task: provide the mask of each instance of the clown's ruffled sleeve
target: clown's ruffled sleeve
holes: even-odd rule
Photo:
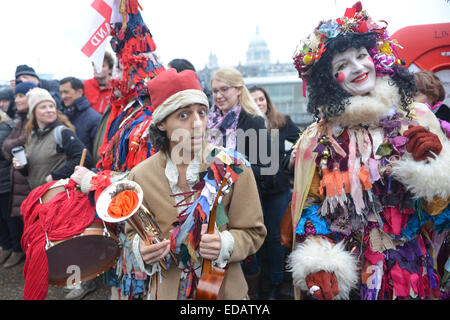
[[[335,299],[349,299],[350,291],[358,285],[358,266],[357,259],[349,252],[345,248],[343,242],[335,244],[325,237],[315,236],[310,236],[293,250],[288,259],[288,270],[292,272],[293,283],[298,288],[304,291],[308,291],[309,289],[305,278],[309,275],[323,270],[324,271],[335,274],[337,281],[339,292]]]

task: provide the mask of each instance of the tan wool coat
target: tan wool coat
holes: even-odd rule
[[[228,270],[222,284],[218,298],[226,300],[240,300],[246,296],[248,288],[239,262],[255,253],[262,245],[267,232],[264,224],[262,210],[255,180],[252,169],[241,163],[240,168],[244,171],[239,176],[232,189],[223,199],[225,209],[229,222],[219,228],[219,231],[228,230],[234,238],[234,249],[228,263]],[[166,239],[170,238],[169,230],[173,229],[172,224],[177,220],[178,214],[173,197],[170,196],[172,192],[168,181],[165,175],[166,159],[166,153],[159,152],[152,157],[147,159],[131,170],[128,179],[137,182],[143,190],[144,196],[143,205],[156,216],[157,221]],[[150,291],[151,297],[161,300],[174,300],[178,298],[181,269],[172,263],[168,271],[162,269],[162,282],[156,281],[150,281]],[[126,233],[131,243],[136,233],[128,222],[126,228]],[[200,172],[206,171],[209,165],[203,156]]]

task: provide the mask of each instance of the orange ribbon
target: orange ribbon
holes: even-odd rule
[[[137,207],[139,200],[137,195],[135,191],[129,190],[125,190],[120,193],[113,198],[108,208],[108,213],[111,217],[116,218],[120,218],[125,217],[132,213],[135,208]]]
[[[370,181],[370,179],[369,172],[366,170],[364,165],[362,165],[361,169],[358,175],[361,183],[363,187],[363,190],[367,190],[365,191],[372,189],[372,185]]]
[[[328,168],[322,168],[322,180],[320,181],[319,192],[323,196],[326,188],[327,195],[330,197],[334,197],[337,192],[337,195],[342,195],[342,190],[347,194],[351,192],[350,185],[349,175],[347,171],[341,172],[338,168],[331,172]]]

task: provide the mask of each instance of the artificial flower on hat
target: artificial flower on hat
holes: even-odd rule
[[[390,38],[386,30],[387,22],[382,21],[386,26],[380,26],[372,20],[365,10],[362,9],[361,1],[359,1],[351,8],[347,8],[344,16],[338,18],[320,22],[319,24],[307,38],[300,41],[293,58],[295,67],[298,71],[301,78],[309,75],[312,71],[312,66],[318,61],[326,50],[328,41],[342,34],[351,32],[356,33],[376,32],[377,36],[377,42],[376,49],[369,53],[372,57],[376,66],[377,76],[382,76],[394,73],[394,64],[405,64],[398,56],[396,49],[398,43]]]

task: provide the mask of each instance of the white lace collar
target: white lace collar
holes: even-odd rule
[[[166,153],[166,161],[165,174],[168,180],[172,193],[176,194],[184,192],[177,186],[179,174],[176,164],[170,158],[168,153]],[[201,163],[200,158],[196,156],[189,164],[187,168],[186,175],[187,182],[190,190],[192,190],[192,188],[198,180]],[[185,196],[175,196],[175,204],[182,200]],[[179,213],[185,209],[184,206],[177,208]]]

